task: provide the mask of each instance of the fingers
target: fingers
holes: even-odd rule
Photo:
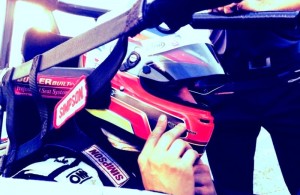
[[[167,117],[165,115],[161,115],[159,118],[155,128],[150,135],[147,140],[144,147],[143,152],[147,152],[146,153],[153,148],[154,148],[160,138],[164,132],[166,128],[167,124]]]
[[[173,156],[174,157],[178,158],[182,157],[182,156],[186,150],[187,151],[188,149],[192,149],[192,147],[186,142],[181,139],[176,139],[171,145],[169,149],[169,154]]]
[[[212,12],[217,13],[221,13],[228,14],[235,13],[233,12],[237,11],[237,3],[231,3],[231,4],[224,6],[213,9]]]
[[[191,148],[192,149],[188,149],[184,154],[182,157],[182,162],[187,165],[189,166],[193,166],[199,157],[199,153],[194,150]]]
[[[226,6],[224,6],[224,10],[223,10],[225,14],[228,14],[236,12],[237,11],[236,7],[237,9],[237,4],[236,3],[232,3]]]
[[[200,174],[205,173],[210,174],[210,170],[208,166],[209,165],[207,165],[201,162],[203,161],[199,160],[196,165],[195,163],[194,166],[194,173],[196,174]]]
[[[199,155],[196,151],[193,150],[190,144],[179,138],[186,130],[186,126],[183,124],[178,124],[172,129],[166,132],[165,131],[167,124],[167,117],[164,115],[160,115],[159,119],[155,128],[148,138],[140,156],[140,160],[146,160],[150,155],[151,157],[153,152],[156,155],[152,157],[158,160],[157,158],[163,158],[167,157],[174,160],[178,159],[183,158],[183,163],[189,164],[193,165],[193,164]]]
[[[195,166],[194,164],[194,168],[195,186],[195,195],[202,194],[216,195],[216,193],[213,182],[210,172],[209,166],[205,164],[204,165],[200,159]]]
[[[199,175],[199,177],[195,177],[196,181],[196,183],[203,183],[201,184],[207,183],[203,181],[209,181],[211,180],[210,169],[208,165],[204,164],[201,160],[200,158],[194,165],[193,167],[194,171],[194,175]]]
[[[157,143],[157,148],[161,149],[162,150],[168,150],[172,143],[183,134],[186,130],[186,128],[184,124],[179,124],[174,127],[174,128],[169,131],[164,133],[161,137]]]

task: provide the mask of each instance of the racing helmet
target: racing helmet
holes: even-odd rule
[[[119,144],[115,143],[113,145],[119,149],[123,149],[135,140],[137,143],[145,141],[155,126],[160,115],[165,114],[168,120],[167,129],[170,129],[179,123],[184,123],[188,129],[182,136],[183,139],[191,144],[199,153],[203,153],[207,144],[209,141],[214,128],[213,117],[209,110],[209,106],[202,102],[202,96],[220,86],[225,77],[224,72],[215,55],[211,44],[191,37],[191,33],[184,32],[171,35],[164,35],[153,29],[143,31],[135,37],[129,39],[128,53],[120,69],[111,81],[112,88],[111,97],[111,102],[109,108],[105,110],[87,109],[89,113],[104,121],[105,135]],[[193,37],[201,37],[198,31],[192,29]]]

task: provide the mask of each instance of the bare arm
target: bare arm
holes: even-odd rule
[[[213,9],[214,12],[222,12],[226,14],[229,14],[234,12],[238,10],[251,11],[296,11],[300,10],[300,1],[298,0],[244,0],[239,3],[233,3],[220,7]]]
[[[237,4],[237,5],[240,10],[257,11],[295,11],[300,10],[300,1],[298,0],[245,0],[241,2]]]

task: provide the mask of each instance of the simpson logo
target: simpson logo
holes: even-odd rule
[[[79,81],[69,93],[57,103],[54,109],[54,117],[53,124],[55,128],[59,128],[60,127],[70,118],[75,115],[75,113],[82,109],[86,105],[87,91],[87,87],[85,77],[83,77],[85,76],[81,77]]]
[[[105,174],[114,185],[116,187],[120,187],[124,185],[129,179],[129,175],[114,161],[111,157],[97,146],[95,145],[94,145],[89,148],[81,152],[85,155],[92,161],[96,164],[99,169]]]

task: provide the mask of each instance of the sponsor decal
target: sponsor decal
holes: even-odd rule
[[[63,97],[67,94],[70,89],[69,88],[49,87],[39,87],[39,93],[40,93],[42,97],[46,98],[59,99]],[[31,91],[28,85],[16,85],[14,88],[14,92],[16,95],[31,96]]]
[[[45,76],[47,77],[42,76],[38,76],[37,81],[37,82],[39,85],[50,86],[67,87],[71,88],[72,87],[73,87],[78,79],[79,78],[75,78],[59,77],[53,77]],[[29,82],[29,78],[28,76],[15,80],[19,83],[24,83],[28,84]]]
[[[103,172],[114,185],[116,187],[120,187],[124,185],[129,179],[129,175],[121,168],[119,164],[106,153],[97,146],[95,145],[94,145],[89,148],[81,152],[86,156]]]
[[[88,175],[88,173],[81,168],[78,169],[73,171],[69,174],[66,176],[72,184],[81,184],[88,180],[92,178],[92,177]]]
[[[42,97],[49,98],[54,98],[56,99],[64,97],[71,88],[75,86],[75,85],[78,81],[78,77],[63,77],[43,76],[38,76],[37,81],[37,82],[39,86],[39,93],[40,93]],[[28,76],[16,80],[14,89],[14,93],[17,95],[30,96],[32,95],[31,92],[29,85],[29,78]]]
[[[79,81],[69,93],[57,103],[54,109],[54,117],[53,124],[55,128],[59,128],[70,118],[83,108],[84,108],[86,104],[87,92],[87,87],[86,83],[85,76],[82,76]]]

